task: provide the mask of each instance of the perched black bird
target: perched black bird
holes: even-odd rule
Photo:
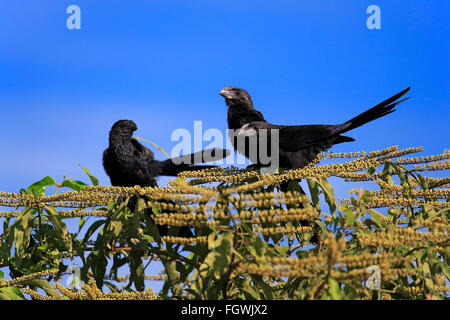
[[[211,165],[194,165],[198,163],[220,160],[228,156],[229,151],[218,148],[205,150],[195,153],[161,161],[155,160],[153,152],[141,144],[136,139],[132,139],[133,132],[137,130],[137,125],[131,120],[118,120],[112,127],[109,134],[109,147],[103,152],[103,165],[106,172],[110,178],[112,186],[133,186],[138,185],[143,187],[150,186],[156,186],[156,177],[161,176],[176,176],[183,171],[189,171],[200,170],[215,167]]]
[[[147,161],[147,157],[138,149],[132,141],[132,134],[137,129],[137,125],[132,120],[118,120],[112,127],[109,134],[109,147],[103,152],[103,165],[106,172],[110,179],[112,186],[134,187],[136,185],[143,187],[152,187],[157,185],[155,178],[152,174],[151,169]]]
[[[258,168],[273,165],[266,160],[271,160],[274,155],[269,151],[278,150],[277,164],[279,168],[290,169],[302,168],[315,159],[319,153],[325,151],[336,144],[354,141],[353,138],[342,135],[344,133],[393,112],[395,106],[406,99],[397,100],[409,91],[409,87],[397,94],[355,117],[341,124],[335,125],[297,125],[291,126],[270,124],[266,121],[261,113],[254,108],[251,97],[245,90],[227,86],[219,92],[225,99],[228,109],[227,120],[231,135],[230,136],[234,149],[248,158],[254,163],[251,167]],[[271,129],[278,129],[278,144],[272,145]],[[279,188],[283,193],[289,190],[289,182],[282,182]],[[317,231],[313,233],[310,243],[318,243]],[[301,225],[316,227],[307,221],[300,221]],[[267,156],[263,159],[260,153],[261,148],[265,149]],[[298,185],[299,192],[305,194],[302,188]],[[266,140],[260,139],[264,135]]]
[[[103,154],[103,166],[113,186],[133,187],[136,185],[143,187],[152,187],[157,186],[156,177],[163,175],[176,176],[179,172],[197,170],[214,167],[205,165],[199,166],[195,166],[191,164],[203,162],[205,158],[209,161],[220,160],[228,155],[228,151],[219,148],[206,150],[196,153],[179,157],[178,160],[183,159],[185,163],[173,162],[176,158],[163,161],[154,160],[153,152],[131,137],[133,132],[137,130],[137,125],[131,120],[118,120],[112,127],[109,134],[109,145]],[[180,228],[180,234],[188,236],[193,236],[189,228]],[[158,226],[161,235],[167,235],[168,230],[166,226]]]
[[[394,107],[406,99],[398,100],[410,90],[409,87],[357,116],[341,124],[333,125],[295,125],[291,126],[281,125],[275,125],[267,122],[259,111],[255,110],[254,106],[249,94],[245,90],[232,87],[225,87],[219,93],[224,97],[228,108],[228,116],[227,120],[229,129],[240,130],[239,134],[248,137],[254,135],[259,136],[262,129],[266,129],[269,137],[272,129],[278,129],[279,139],[278,145],[279,155],[279,168],[292,169],[302,168],[310,162],[314,160],[317,154],[330,148],[336,144],[354,141],[354,139],[342,134],[388,114],[394,111]],[[237,144],[237,138],[232,139],[233,146],[236,150],[252,160],[250,152],[253,148],[250,148],[251,140],[247,139],[244,144]],[[260,157],[253,156],[257,163],[255,164],[263,166],[268,164],[261,163]],[[268,145],[267,150],[270,150],[270,139],[268,139]],[[259,144],[258,139],[254,139],[254,141]]]

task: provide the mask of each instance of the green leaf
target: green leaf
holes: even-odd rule
[[[138,198],[135,206],[135,213],[142,211],[146,209],[147,209],[147,205],[144,199],[142,198]]]
[[[3,288],[0,288],[0,300],[25,300],[25,298],[22,293],[20,289],[16,287],[7,287]]]
[[[421,269],[425,276],[425,285],[429,290],[433,290],[434,285],[432,279],[431,275],[431,271],[430,266],[428,262],[424,262]]]
[[[26,209],[21,213],[20,213],[12,227],[12,229],[14,234],[15,250],[16,255],[19,259],[23,257],[29,245],[30,241],[31,234],[33,229],[33,224],[30,218],[32,214],[33,210]]]
[[[36,182],[29,186],[25,191],[30,192],[36,196],[41,196],[45,195],[45,187],[53,185],[57,186],[58,184],[54,179],[49,176],[46,176],[46,177]]]
[[[106,220],[99,220],[92,223],[92,224],[88,229],[86,232],[83,240],[82,243],[86,243],[89,239],[102,225],[106,223]]]
[[[352,227],[356,225],[355,218],[355,214],[352,210],[348,209],[349,210],[345,210],[344,213],[346,219],[345,220],[347,225]]]
[[[63,222],[61,217],[56,210],[52,207],[48,206],[44,206],[48,214],[47,217],[54,227],[63,243],[65,244],[68,251],[72,251],[72,243],[71,239],[72,239],[68,231],[66,224]]]
[[[43,251],[47,250],[47,249],[49,245],[49,244],[50,243],[46,242],[41,245],[37,247],[37,249]]]
[[[175,260],[171,260],[164,257],[160,256],[160,259],[165,269],[165,273],[167,274],[166,281],[163,288],[162,293],[164,295],[166,294],[167,290],[172,289],[173,289],[180,280],[180,275],[176,267],[176,262]],[[194,283],[192,287],[193,290],[196,291],[196,294],[200,294],[201,290],[195,290],[197,289],[195,285],[197,283]],[[161,251],[165,251],[163,250],[161,249]],[[172,291],[174,294],[173,290]]]
[[[106,268],[108,261],[106,257],[108,256],[108,251],[107,253],[106,248],[107,242],[106,244],[105,238],[103,234],[103,230],[100,230],[96,240],[94,249],[87,258],[87,263],[83,266],[82,270],[82,274],[87,274],[87,271],[90,267],[94,275],[97,287],[101,290],[103,286],[104,278],[105,278]]]
[[[243,285],[241,290],[248,294],[251,298],[252,299],[256,300],[260,300],[261,298],[260,294],[255,289],[255,287],[251,285],[248,281],[245,281]]]
[[[78,231],[77,233],[79,234],[84,225],[86,224],[87,220],[85,217],[81,217],[80,219]]]
[[[204,261],[201,268],[201,270],[203,266],[207,268],[212,267],[216,275],[219,275],[228,264],[231,260],[231,248],[233,241],[234,236],[232,232],[226,231],[220,234],[218,238],[214,240],[208,237],[208,246],[211,250]]]
[[[376,211],[372,209],[368,209],[368,213],[369,212],[371,216],[373,221],[377,224],[377,226],[381,229],[383,228],[383,224],[381,220],[381,214]]]
[[[134,284],[137,291],[145,291],[144,277],[145,275],[144,271],[144,266],[142,262],[141,256],[132,252],[130,254],[130,279]]]
[[[289,251],[290,247],[286,245],[287,246],[279,246],[275,247],[275,250],[282,256],[287,256],[287,254]]]
[[[108,226],[108,232],[111,232],[114,237],[117,237],[122,229],[123,225],[124,224],[120,221],[114,220],[116,221],[110,221],[109,225]]]
[[[166,151],[162,148],[157,145],[157,144],[153,142],[142,138],[137,136],[133,137],[133,139],[140,140],[151,144],[155,147],[160,151],[169,159],[170,157]]]
[[[340,287],[338,282],[334,279],[330,277],[328,279],[328,286],[329,284],[327,291],[331,298],[331,299],[336,300],[340,300],[342,299]]]
[[[263,240],[259,237],[256,237],[254,244],[254,245],[248,247],[249,250],[252,255],[256,257],[261,257],[265,255],[266,249],[266,242],[262,241]]]
[[[319,199],[319,190],[318,188],[319,184],[317,179],[315,178],[306,178],[307,182],[310,192],[311,196],[311,200],[313,205],[316,209],[320,210]]]
[[[43,289],[46,293],[48,295],[54,297],[58,297],[60,296],[58,292],[47,280],[43,279],[34,279],[27,282],[28,285],[36,287]]]
[[[442,262],[438,263],[440,264],[442,271],[446,277],[448,281],[449,280],[450,282],[450,267],[446,264]]]
[[[93,186],[97,186],[99,185],[99,181],[97,177],[93,176],[88,169],[84,167],[79,164],[79,165],[88,176],[90,179]]]
[[[61,184],[62,187],[67,187],[76,191],[82,191],[82,190],[86,184],[80,181],[72,181],[69,179],[65,179]]]
[[[265,283],[261,275],[252,275],[251,277],[257,286],[258,286],[263,290],[265,297],[265,299],[269,300],[273,300],[273,294],[272,289],[269,285]]]
[[[337,205],[333,189],[330,183],[324,178],[319,178],[318,181],[323,191],[325,196],[325,200],[329,206],[330,210],[330,213],[334,213],[336,209]]]

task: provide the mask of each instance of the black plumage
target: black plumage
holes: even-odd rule
[[[199,170],[215,166],[204,165],[196,166],[194,164],[203,162],[205,158],[209,161],[220,160],[228,155],[228,151],[221,149],[209,149],[192,154],[183,156],[177,159],[185,159],[184,163],[179,163],[176,158],[161,161],[155,160],[153,152],[131,137],[133,132],[137,130],[137,125],[131,120],[118,120],[112,127],[109,134],[109,146],[103,153],[103,166],[113,186],[133,187],[136,185],[143,187],[153,187],[157,186],[156,177],[163,175],[174,176],[183,171]],[[194,236],[189,228],[181,227],[179,234],[186,236]],[[158,226],[159,231],[162,236],[167,235],[168,230],[167,226]],[[130,201],[130,206],[133,207],[134,201]]]
[[[103,166],[113,186],[133,187],[136,185],[143,187],[152,187],[157,185],[155,178],[152,175],[151,168],[148,164],[146,155],[141,152],[132,141],[132,134],[137,129],[137,125],[131,120],[118,120],[112,127],[109,134],[109,145],[103,154]]]
[[[220,160],[228,156],[229,151],[219,148],[209,149],[186,155],[161,161],[155,160],[153,152],[131,137],[133,132],[137,130],[137,125],[131,120],[118,120],[112,127],[109,134],[109,145],[103,154],[103,164],[105,171],[109,177],[113,186],[128,186],[132,187],[138,185],[142,187],[153,186],[157,185],[156,178],[160,176],[176,176],[183,171],[190,171],[206,169],[216,167],[212,165],[195,165],[206,161],[213,161]]]
[[[357,116],[341,124],[333,125],[296,125],[292,126],[280,125],[275,125],[267,122],[262,114],[254,108],[252,100],[247,91],[239,88],[225,87],[219,93],[224,97],[228,107],[227,120],[231,135],[230,136],[234,149],[243,154],[254,163],[251,167],[256,168],[273,165],[268,161],[274,156],[271,151],[278,150],[278,167],[285,169],[295,169],[302,168],[314,160],[319,153],[327,150],[336,144],[354,141],[354,139],[342,134],[395,111],[395,106],[405,100],[398,100],[409,91],[409,87]],[[289,190],[289,180],[280,184],[280,189],[283,193]],[[271,133],[273,129],[277,129],[278,141],[271,139]],[[318,243],[317,231],[313,233],[310,243]],[[315,226],[307,221],[300,221],[301,225]],[[260,152],[263,146],[264,150],[267,157],[262,158]],[[301,193],[306,194],[299,184],[298,189]],[[264,133],[266,140],[260,139]]]
[[[274,146],[278,148],[279,152],[279,167],[287,169],[293,169],[302,168],[310,162],[314,160],[319,153],[327,150],[336,144],[354,141],[354,139],[342,134],[388,114],[393,112],[396,105],[407,99],[398,100],[403,96],[411,89],[409,87],[357,116],[341,124],[333,125],[295,125],[291,126],[283,125],[275,125],[270,123],[265,120],[261,112],[255,110],[250,96],[245,90],[232,87],[225,87],[219,92],[225,99],[228,109],[228,113],[227,120],[229,129],[240,130],[240,135],[259,135],[262,129],[266,129],[269,137],[272,129],[277,129],[279,136],[278,145]],[[238,152],[243,153],[246,157],[251,159],[250,150],[259,150],[260,145],[255,149],[250,148],[251,141],[248,137],[241,149],[237,144],[237,137],[232,142],[234,147]],[[268,164],[261,163],[260,158],[254,155],[252,159],[257,159],[255,164],[263,166]],[[270,139],[268,139],[267,145],[267,150],[270,150]],[[259,143],[258,139],[255,139],[253,143]]]

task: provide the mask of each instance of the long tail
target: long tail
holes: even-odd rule
[[[220,160],[227,157],[231,153],[227,150],[219,148],[209,149],[186,155],[179,157],[168,159],[164,161],[153,161],[152,166],[152,173],[159,176],[177,176],[180,172],[185,171],[193,171],[206,169],[215,167],[217,166],[211,165],[201,165],[195,166],[195,164],[214,161]]]
[[[394,108],[400,103],[410,98],[406,98],[398,101],[397,100],[407,93],[410,89],[410,86],[404,90],[364,112],[353,118],[345,123],[345,129],[339,133],[346,132],[363,125],[369,122],[384,116],[395,111]]]

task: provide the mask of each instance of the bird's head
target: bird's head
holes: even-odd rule
[[[122,135],[131,136],[133,132],[137,130],[137,126],[135,122],[131,120],[117,120],[113,125],[111,129],[111,134],[113,134],[118,135],[116,134]]]
[[[224,97],[226,101],[227,106],[229,107],[233,107],[246,108],[252,110],[254,109],[252,100],[248,92],[243,89],[227,86],[220,91],[220,95]]]

